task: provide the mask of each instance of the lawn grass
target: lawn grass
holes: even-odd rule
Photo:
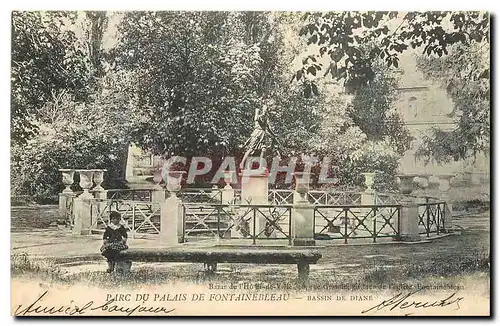
[[[40,278],[46,281],[67,284],[90,284],[104,288],[131,287],[138,287],[145,285],[173,284],[186,282],[198,284],[221,284],[251,282],[262,288],[279,288],[292,291],[304,288],[296,282],[297,273],[295,265],[271,265],[261,266],[246,264],[219,264],[220,272],[211,275],[204,272],[201,264],[161,264],[154,266],[146,264],[135,264],[130,275],[126,276],[106,273],[104,260],[101,265],[102,270],[83,270],[77,273],[66,273],[65,269],[50,259],[34,259],[25,253],[12,255],[11,266],[12,277],[27,278]],[[306,287],[311,290],[348,289],[395,287],[409,287],[419,284],[443,286],[454,286],[459,278],[478,274],[489,279],[490,263],[488,250],[481,250],[464,255],[434,256],[427,259],[423,256],[412,262],[405,259],[391,260],[380,258],[369,263],[367,258],[363,264],[339,264],[330,268],[322,268],[321,264],[312,267],[309,282]],[[358,251],[366,251],[366,247],[357,246]],[[408,245],[406,250],[413,250]]]

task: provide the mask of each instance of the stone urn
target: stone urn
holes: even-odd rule
[[[80,181],[79,185],[83,190],[83,192],[81,196],[84,198],[89,198],[93,196],[89,193],[89,189],[92,187],[93,181],[94,170],[76,170],[76,172],[78,172],[80,176]]]
[[[104,172],[108,171],[105,169],[96,169],[92,171],[94,171],[93,180],[95,184],[95,186],[93,189],[93,190],[102,191],[105,189],[102,186],[102,184],[104,180]]]
[[[368,172],[364,173],[360,173],[364,176],[365,181],[364,181],[366,189],[365,188],[365,192],[371,193],[374,191],[372,187],[373,187],[375,174],[374,172]]]
[[[428,177],[424,176],[420,176],[418,179],[418,186],[420,189],[424,189],[424,190],[428,188],[429,186],[429,184]]]
[[[439,188],[440,184],[440,180],[439,177],[435,176],[436,175],[431,175],[428,179],[428,188],[432,190],[440,189]]]
[[[73,193],[73,192],[70,187],[74,182],[74,174],[75,170],[73,169],[59,169],[59,170],[62,174],[62,182],[64,183],[65,187],[65,189],[61,192],[66,193]]]
[[[182,176],[187,172],[181,171],[167,171],[164,175],[167,185],[167,189],[171,194],[174,197],[176,197],[176,193],[181,189]]]
[[[414,189],[414,180],[417,175],[415,174],[401,174],[396,176],[400,179],[400,192],[405,195],[408,195],[412,193]]]

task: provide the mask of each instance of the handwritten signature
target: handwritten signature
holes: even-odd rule
[[[97,304],[93,301],[89,301],[81,306],[76,304],[72,299],[69,305],[53,306],[45,306],[40,303],[44,297],[48,294],[48,290],[43,293],[30,304],[24,307],[21,303],[14,312],[14,316],[24,316],[34,314],[42,314],[46,315],[63,314],[74,316],[84,315],[86,313],[90,311],[117,312],[130,316],[135,313],[145,313],[143,312],[154,314],[168,314],[175,310],[175,308],[170,309],[160,306],[146,306],[139,304],[133,307],[125,307],[115,303],[115,299],[111,299],[102,304]]]
[[[368,309],[361,312],[363,314],[372,311],[379,311],[387,308],[391,311],[398,308],[400,309],[417,308],[445,307],[455,304],[456,306],[456,310],[460,309],[459,302],[464,299],[464,297],[458,296],[456,291],[445,298],[439,300],[433,301],[415,301],[409,298],[416,293],[423,289],[418,289],[414,291],[406,294],[399,293],[389,299],[385,300],[378,304]]]

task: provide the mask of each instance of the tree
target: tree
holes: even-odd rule
[[[395,101],[397,100],[398,76],[381,62],[373,64],[373,69],[375,73],[372,83],[361,86],[353,90],[353,97],[352,101],[348,107],[349,114],[354,124],[358,126],[366,135],[368,140],[379,141],[385,141],[397,154],[402,155],[409,149],[412,138],[398,110],[394,105]]]
[[[376,172],[375,188],[382,191],[393,190],[395,186],[394,177],[399,164],[400,156],[410,147],[411,137],[394,104],[398,82],[396,75],[390,72],[386,66],[379,64],[376,76],[371,84],[363,86],[355,90],[353,94],[332,96],[326,105],[329,109],[324,112],[321,121],[318,135],[313,139],[313,147],[320,157],[329,157],[333,165],[337,166],[334,172],[342,185],[361,185],[363,181],[361,176],[362,172]],[[327,91],[320,88],[320,97]]]
[[[36,118],[36,114],[48,101],[55,101],[64,92],[68,92],[74,95],[77,100],[82,101],[87,100],[89,92],[89,63],[83,43],[77,38],[74,32],[67,28],[76,18],[76,14],[71,12],[12,12],[11,95],[11,135],[12,141],[22,143],[35,136],[37,132],[37,126],[33,122]]]
[[[91,81],[94,87],[99,87],[99,80],[103,78],[106,74],[105,67],[105,61],[111,59],[106,57],[107,53],[103,50],[103,38],[108,25],[108,18],[106,12],[102,11],[86,11],[84,20],[81,27],[85,34],[85,42],[87,43],[88,53],[92,69],[90,73],[93,78]],[[94,92],[99,91],[96,88]]]
[[[120,24],[121,39],[117,48],[116,69],[130,71],[136,78],[130,86],[132,91],[136,95],[135,108],[139,121],[135,124],[132,135],[135,142],[145,149],[161,155],[212,155],[216,156],[235,155],[242,151],[239,147],[252,132],[254,110],[272,98],[276,104],[269,112],[271,122],[285,145],[297,148],[297,139],[303,136],[291,133],[290,128],[304,124],[304,129],[310,130],[314,119],[306,105],[312,103],[301,98],[301,89],[290,84],[287,72],[290,55],[283,41],[282,16],[278,13],[250,12],[142,12],[127,14]],[[299,115],[306,118],[292,125],[279,123],[284,120],[290,122]]]
[[[336,80],[343,80],[348,91],[361,85],[365,85],[373,80],[374,76],[372,64],[376,58],[383,59],[390,66],[398,67],[398,55],[410,47],[414,48],[423,48],[423,52],[427,55],[433,54],[440,57],[447,54],[449,47],[455,44],[463,44],[468,45],[471,41],[482,42],[489,42],[489,15],[485,12],[452,12],[448,11],[438,12],[409,12],[401,16],[398,12],[371,11],[367,12],[332,12],[310,13],[304,14],[305,23],[299,34],[307,38],[308,44],[314,44],[318,46],[318,53],[307,56],[304,60],[304,65],[295,74],[295,79],[300,80],[307,74],[315,75],[322,70]],[[373,42],[376,46],[367,53],[362,52],[362,46]],[[328,58],[328,64],[325,70],[320,58]]]
[[[26,124],[32,126],[36,133],[23,138],[14,138],[11,147],[12,165],[11,174],[13,194],[27,195],[41,202],[49,200],[61,190],[60,168],[104,168],[108,170],[105,176],[105,184],[109,187],[122,186],[129,139],[128,135],[131,127],[130,100],[128,93],[121,90],[131,80],[126,72],[109,73],[106,69],[105,56],[102,45],[106,15],[100,12],[75,16],[71,13],[60,14],[56,13],[31,12],[19,14],[14,21],[15,28],[22,35],[14,40],[13,51],[13,95],[25,102],[29,100],[32,105],[24,108],[25,115],[19,115],[14,106],[18,104],[13,102],[13,120],[21,123],[16,131],[26,136]],[[73,75],[65,75],[65,69],[75,68],[72,59],[83,66],[80,74],[72,70]],[[78,37],[73,31],[78,28],[81,32]],[[75,83],[71,84],[71,77],[75,77]]]
[[[425,137],[423,143],[416,154],[430,160],[434,160],[438,162],[446,162],[474,157],[479,153],[489,153],[490,147],[490,93],[489,70],[489,43],[470,42],[469,46],[459,45],[451,47],[449,55],[438,58],[420,57],[417,62],[418,68],[423,72],[425,77],[437,81],[442,88],[446,90],[453,102],[454,109],[450,115],[454,117],[456,122],[456,128],[450,131],[433,128],[431,134]]]
[[[489,45],[489,14],[485,12],[444,12],[409,12],[401,15],[396,12],[342,12],[308,13],[304,15],[305,23],[299,34],[307,38],[307,43],[318,46],[317,53],[304,57],[303,66],[295,73],[294,80],[305,80],[306,75],[315,75],[321,71],[338,81],[342,81],[347,93],[353,93],[359,89],[377,82],[375,65],[378,59],[384,60],[388,67],[398,67],[399,55],[410,47],[414,49],[421,49],[424,56],[442,58],[449,57],[450,49],[460,48],[472,55],[477,43]],[[458,127],[452,134],[437,130],[424,140],[424,146],[418,154],[442,161],[453,159],[461,159],[489,148],[489,100],[485,94],[489,92],[489,64],[476,65],[472,67],[455,56],[455,59],[442,59],[464,73],[455,73],[456,80],[451,84],[449,77],[444,86],[456,102],[457,112],[461,112]],[[315,87],[314,82],[305,82],[306,91]],[[362,51],[367,44],[375,45],[368,51]],[[325,66],[322,62],[322,58],[329,63]],[[430,70],[426,70],[431,77]]]
[[[250,82],[249,71],[258,61],[258,52],[252,53],[252,49],[230,47],[226,43],[228,39],[222,27],[228,15],[224,13],[137,12],[127,14],[121,22],[119,30],[122,36],[119,45],[115,50],[117,54],[116,69],[130,71],[135,76],[130,88],[136,96],[134,109],[140,118],[136,123],[132,132],[132,139],[145,149],[157,154],[192,154],[225,152],[229,148],[234,148],[242,137],[232,137],[240,131],[250,128],[242,124],[241,113],[246,113],[247,120],[251,121],[250,106],[255,105],[256,97],[242,97],[243,87]],[[241,53],[245,49],[249,53]],[[248,60],[243,66],[243,60]]]

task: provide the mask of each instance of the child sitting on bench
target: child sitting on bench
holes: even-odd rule
[[[110,214],[110,222],[106,229],[104,233],[103,240],[103,244],[100,249],[102,255],[107,258],[108,266],[107,272],[110,273],[114,270],[115,266],[116,256],[120,251],[128,249],[127,240],[127,232],[124,226],[120,224],[121,217],[119,213],[113,210]]]

